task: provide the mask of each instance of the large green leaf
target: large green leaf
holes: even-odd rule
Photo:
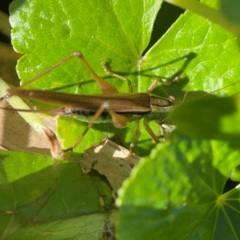
[[[151,79],[157,76],[170,79],[176,76],[181,76],[181,83],[166,88],[167,94],[174,95],[177,101],[182,101],[184,94],[183,88],[190,90],[210,92],[223,87],[236,80],[239,75],[239,53],[235,37],[217,26],[202,18],[189,13],[182,15],[166,34],[144,55],[142,55],[150,40],[154,21],[162,1],[114,1],[71,1],[71,5],[67,0],[44,2],[35,0],[36,1],[15,1],[10,8],[13,31],[12,36],[14,48],[25,55],[20,60],[17,68],[21,78],[25,81],[77,50],[81,50],[96,72],[108,80],[108,78],[101,67],[101,62],[111,59],[111,69],[129,78],[133,82],[134,91],[145,91],[151,83]],[[33,88],[52,89],[68,85],[64,91],[75,93],[96,93],[100,92],[89,73],[78,59],[74,59],[44,76],[29,86]],[[64,146],[68,147],[76,141],[86,124],[69,118],[59,119],[59,134],[64,140]],[[96,124],[76,151],[81,151],[90,145],[97,144],[107,133],[115,131],[104,124]],[[155,145],[146,132],[142,130],[138,145],[139,149],[135,148],[136,153],[145,154]],[[128,92],[127,84],[119,80],[109,78],[110,82],[118,88],[120,92]],[[134,137],[134,125],[130,125],[124,142],[127,147]],[[239,90],[239,84],[233,88],[226,88],[218,94],[227,95],[232,94]],[[158,135],[159,131],[157,125],[151,124],[154,130]],[[159,88],[154,93],[166,96]],[[78,85],[86,80],[86,84]],[[65,135],[66,129],[69,134]]]
[[[115,71],[120,72],[134,80],[134,88],[136,92],[138,87],[137,80],[139,64],[142,53],[149,43],[153,26],[154,20],[159,9],[161,2],[149,1],[143,1],[140,5],[138,1],[115,1],[117,2],[105,1],[72,1],[70,5],[68,1],[61,1],[57,3],[55,1],[43,3],[42,1],[15,1],[11,6],[11,23],[13,27],[12,41],[15,49],[26,55],[19,61],[18,70],[21,78],[24,80],[28,79],[75,51],[80,50],[83,52],[86,58],[98,74],[104,75],[101,65],[101,61],[111,59],[111,68]],[[84,84],[79,87],[79,83],[92,79],[89,73],[79,61],[75,59],[43,77],[31,85],[32,88],[46,88],[50,89],[67,85],[75,84],[76,86],[66,91],[77,93],[100,93],[95,83]],[[68,146],[74,142],[71,138],[77,138],[81,131],[71,130],[76,128],[73,121],[70,119],[67,124],[60,124],[64,132],[67,125],[69,133],[75,132],[70,139],[65,136],[65,146]],[[94,131],[94,138],[89,134],[91,140],[85,139],[86,142],[97,143],[106,135],[103,131],[100,132]],[[116,80],[111,82],[119,88],[121,92],[127,91],[126,84]],[[81,130],[81,122],[77,127]],[[65,135],[60,131],[61,136]],[[85,147],[83,142],[82,146]]]
[[[172,143],[161,146],[154,150],[150,156],[142,159],[139,165],[133,170],[131,178],[125,181],[124,185],[121,190],[118,200],[118,205],[120,209],[117,220],[118,239],[216,239],[238,239],[240,235],[238,224],[240,216],[239,191],[238,187],[224,194],[223,190],[228,177],[231,173],[232,169],[240,163],[239,151],[233,148],[229,149],[228,143],[221,141],[195,140],[182,137],[175,132],[172,137]]]

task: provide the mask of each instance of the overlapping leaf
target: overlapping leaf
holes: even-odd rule
[[[238,226],[240,205],[239,202],[239,187],[223,194],[223,190],[228,177],[231,173],[232,169],[240,163],[238,149],[232,148],[230,154],[228,143],[221,141],[197,140],[184,138],[175,133],[172,137],[172,144],[167,144],[159,147],[152,152],[151,156],[143,159],[133,172],[131,178],[128,179],[121,190],[117,205],[121,208],[118,217],[117,226],[119,239],[133,238],[138,239],[176,239],[237,239],[240,235]]]
[[[110,207],[112,203],[110,188],[106,182],[97,175],[84,175],[78,163],[71,162],[62,162],[56,164],[52,158],[35,154],[1,152],[0,157],[1,157],[0,166],[1,170],[0,181],[0,203],[1,213],[0,217],[1,227],[1,239],[32,239],[34,235],[41,239],[48,235],[48,239],[63,239],[65,234],[67,237],[80,235],[89,239],[97,237],[102,234],[104,228],[106,217],[102,212],[105,207]],[[64,234],[61,226],[65,223]],[[100,199],[103,198],[102,205]],[[59,220],[64,218],[65,221]]]

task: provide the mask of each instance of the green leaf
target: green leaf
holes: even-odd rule
[[[108,184],[98,174],[83,175],[80,165],[76,162],[60,162],[56,163],[52,158],[33,154],[9,152],[0,152],[0,166],[1,170],[0,181],[0,209],[1,235],[4,239],[9,236],[7,239],[32,239],[34,235],[40,234],[39,239],[44,238],[45,235],[50,235],[48,239],[65,239],[65,234],[69,237],[77,235],[88,236],[100,235],[104,227],[106,216],[103,212],[104,208],[109,208],[112,203],[111,190]],[[54,227],[61,228],[64,223],[66,226],[65,231],[59,231]],[[89,232],[85,231],[87,222],[91,225]],[[92,234],[91,231],[99,231]],[[73,222],[75,224],[70,227]],[[83,220],[85,224],[81,223]]]
[[[35,240],[46,239],[53,240],[66,239],[72,236],[72,238],[76,239],[87,240],[93,240],[98,239],[102,236],[105,222],[104,223],[105,217],[103,214],[91,214],[93,215],[85,216],[77,217],[77,218],[58,220],[53,222],[35,225],[26,227],[22,229],[15,234],[6,239],[11,240],[30,240],[34,238]]]
[[[239,36],[240,30],[240,26],[238,23],[229,21],[229,19],[233,20],[233,18],[236,22],[236,9],[234,10],[232,9],[237,7],[236,0],[224,1],[226,0],[214,1],[205,0],[198,2],[200,1],[182,0],[164,0],[167,2],[175,5],[181,8],[186,9],[193,12],[198,15],[203,17],[203,18],[213,22],[226,29],[226,30],[231,32],[237,36]],[[221,3],[222,11],[224,7],[227,7],[226,8],[225,12],[224,10],[222,15],[222,12],[218,10],[219,8],[219,3]],[[230,11],[233,16],[229,17]],[[235,4],[233,4],[233,1],[235,1]],[[227,16],[228,18],[225,17]]]
[[[240,166],[239,165],[234,169],[233,170],[231,174],[230,179],[233,181],[239,182],[240,180]]]
[[[238,10],[239,10],[240,5],[239,1],[235,0],[220,0],[221,6],[221,10],[226,17],[230,20],[237,23],[240,23],[240,18]]]
[[[12,39],[14,47],[17,51],[25,54],[20,60],[17,68],[20,76],[23,81],[27,80],[51,66],[71,53],[80,50],[97,73],[105,78],[122,92],[128,92],[127,84],[119,80],[110,78],[106,75],[101,67],[101,62],[111,60],[111,70],[131,79],[135,91],[146,91],[150,84],[152,79],[157,76],[166,79],[171,79],[175,76],[181,76],[181,82],[164,89],[170,95],[174,95],[177,100],[181,102],[185,93],[183,89],[194,90],[193,97],[196,96],[196,91],[210,92],[226,86],[239,78],[239,53],[235,37],[217,26],[202,18],[187,12],[183,15],[179,19],[159,41],[143,56],[142,55],[150,40],[154,21],[162,1],[142,1],[140,5],[138,1],[92,1],[83,2],[62,0],[57,3],[53,1],[44,2],[36,0],[33,1],[15,1],[10,8],[11,16],[10,20],[13,28]],[[73,59],[44,76],[28,86],[30,88],[53,89],[68,85],[63,91],[74,93],[100,93],[90,74],[78,59]],[[59,134],[64,140],[64,147],[69,147],[77,140],[86,124],[70,119],[59,120]],[[86,148],[97,143],[105,137],[111,135],[104,131],[93,131],[85,136],[85,141],[75,150],[81,152]],[[144,129],[142,129],[138,145],[133,151],[139,154],[146,155],[155,144]],[[125,136],[123,143],[127,148],[132,141],[134,134],[134,127],[130,127],[131,131],[123,132]],[[230,95],[239,91],[239,84],[234,87],[229,87],[217,93],[221,95]],[[161,95],[165,97],[166,93],[157,88],[154,93]],[[159,135],[158,125],[152,124],[153,131]],[[65,135],[66,130],[72,134]],[[96,125],[96,129],[103,128]]]
[[[230,149],[226,142],[219,141],[197,140],[184,138],[176,133],[172,137],[172,143],[159,146],[154,150],[150,156],[142,159],[139,165],[133,170],[132,175],[124,184],[119,194],[117,204],[120,209],[117,220],[117,232],[119,239],[160,239],[200,239],[236,239],[240,234],[238,226],[240,205],[239,204],[239,189],[237,188],[223,194],[224,185],[233,168],[240,163],[240,158],[239,151],[234,149]]]
[[[224,139],[228,141],[238,142],[240,138],[240,133],[239,124],[240,119],[239,112],[240,110],[239,97],[233,97],[217,98],[213,96],[207,98],[203,98],[188,102],[176,107],[174,111],[168,115],[171,122],[176,126],[181,133],[191,137],[215,139]]]
[[[239,93],[240,84],[230,85],[238,80],[240,75],[238,44],[236,38],[208,20],[188,12],[184,13],[159,41],[146,52],[145,51],[150,40],[155,18],[161,6],[161,1],[91,1],[68,1],[64,0],[43,2],[38,0],[16,1],[11,6],[11,23],[13,27],[13,40],[14,48],[25,55],[19,60],[18,70],[23,81],[27,80],[46,69],[73,52],[81,50],[95,71],[122,92],[128,92],[127,84],[106,75],[101,67],[101,62],[110,59],[111,70],[129,78],[133,84],[134,91],[146,92],[153,78],[160,77],[167,81],[177,76],[181,77],[180,83],[156,88],[153,93],[160,96],[174,95],[177,103],[188,102],[192,99],[213,92],[218,96],[227,96]],[[118,235],[120,239],[159,239],[159,236],[168,239],[235,239],[240,235],[237,225],[239,221],[239,192],[237,188],[227,193],[223,193],[225,182],[239,163],[239,152],[237,146],[229,145],[226,138],[222,140],[199,140],[178,136],[176,132],[170,139],[171,143],[157,147],[149,158],[143,159],[123,188],[118,201],[120,212],[117,219]],[[78,59],[73,59],[30,85],[31,88],[53,89],[73,93],[95,94],[100,92],[90,74]],[[64,118],[60,120],[61,136],[65,136],[65,147],[71,146],[79,136],[86,123]],[[105,124],[95,124],[76,151],[82,152],[86,148],[97,143],[105,136],[117,132]],[[224,134],[238,130],[237,115],[234,111],[230,119],[225,113],[221,114],[217,122]],[[134,152],[144,155],[148,154],[151,148],[155,145],[141,124],[140,138]],[[123,133],[125,146],[129,146],[134,136],[134,122]],[[204,118],[191,113],[188,121],[196,123],[195,130],[200,127],[196,118]],[[154,133],[159,134],[158,124],[151,123]],[[217,7],[217,1],[207,0],[203,2]],[[209,118],[209,126],[215,126],[216,119]],[[177,112],[174,118],[184,121],[180,117],[181,112]],[[206,109],[211,105],[207,102],[203,105]],[[233,116],[234,124],[228,126]],[[66,84],[66,89],[59,89]],[[192,129],[187,129],[184,133]]]

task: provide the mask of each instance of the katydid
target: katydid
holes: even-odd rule
[[[101,64],[106,73],[128,83],[129,93],[121,93],[112,85],[97,75],[84,57],[81,52],[75,52],[28,81],[19,88],[8,90],[9,94],[1,98],[5,99],[14,95],[21,97],[27,98],[50,104],[61,106],[61,108],[47,111],[36,110],[39,112],[47,112],[59,115],[71,115],[76,118],[80,115],[93,115],[92,119],[75,144],[64,151],[70,151],[77,147],[77,146],[94,123],[102,113],[106,113],[110,115],[113,123],[116,128],[124,128],[128,125],[129,121],[136,121],[136,129],[134,138],[129,149],[129,155],[132,155],[133,148],[137,141],[139,134],[139,121],[143,119],[145,128],[153,140],[159,144],[159,140],[147,123],[151,121],[156,121],[161,125],[164,121],[166,114],[170,112],[173,108],[174,97],[164,98],[151,94],[157,83],[163,81],[159,78],[155,79],[145,93],[133,93],[131,81],[124,77],[110,71],[107,67],[105,61]],[[23,87],[34,81],[72,58],[77,57],[82,60],[83,63],[92,75],[103,94],[83,95],[67,94],[50,91],[34,90],[22,90]],[[171,82],[178,81],[177,77]],[[20,109],[15,109],[18,111],[25,111]]]

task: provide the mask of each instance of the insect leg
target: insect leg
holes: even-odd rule
[[[88,124],[86,128],[77,141],[73,146],[69,148],[64,150],[64,152],[66,152],[71,151],[77,147],[94,123],[98,118],[104,111],[105,110],[107,110],[110,115],[111,115],[113,123],[116,128],[124,128],[128,125],[129,119],[126,117],[122,115],[116,113],[112,110],[110,108],[108,102],[106,102],[102,104],[95,114],[92,119]]]
[[[22,88],[36,80],[46,74],[50,72],[54,69],[65,63],[75,57],[78,57],[83,63],[92,75],[96,81],[99,87],[102,91],[104,93],[118,93],[118,90],[113,86],[109,83],[104,80],[100,77],[99,77],[86,60],[81,52],[74,52],[67,57],[56,63],[47,69],[43,71],[39,74],[35,76],[20,86],[19,88]]]
[[[39,78],[50,72],[54,69],[67,62],[71,59],[75,57],[77,53],[73,53],[71,54],[67,57],[61,60],[45,70],[35,76],[29,80],[27,81],[18,88],[22,88],[28,85]]]
[[[102,66],[106,74],[107,74],[114,77],[127,82],[129,88],[129,92],[133,92],[133,89],[132,84],[130,80],[120,75],[113,72],[108,69],[107,64],[106,62],[102,62]]]
[[[166,82],[164,81],[160,78],[158,78],[154,79],[154,80],[151,84],[146,92],[150,94],[154,89],[159,82],[162,84],[169,86],[170,85],[173,83],[178,82],[180,78],[178,77],[174,78],[172,81],[168,81]]]
[[[160,132],[160,137],[163,143],[164,141],[165,143],[164,129],[164,127],[162,125],[164,124],[160,124],[159,126]]]
[[[165,134],[168,134],[174,131],[176,128],[174,125],[170,125],[163,123],[159,125],[160,132],[160,136],[159,137],[161,138],[161,142],[165,142]]]
[[[133,156],[133,152],[132,150],[135,145],[135,144],[137,141],[139,137],[139,133],[140,129],[139,124],[141,123],[138,121],[136,121],[135,132],[133,142],[130,144],[128,156],[130,157]]]
[[[159,143],[159,139],[157,137],[153,132],[151,128],[149,127],[148,122],[145,118],[143,122],[144,124],[144,126],[147,131],[151,137],[155,142],[155,143]]]
[[[75,52],[74,55],[81,59],[83,63],[92,75],[94,78],[99,87],[103,93],[113,94],[114,93],[119,93],[119,91],[111,84],[104,80],[96,74],[96,73],[89,64],[84,57],[81,52]]]

